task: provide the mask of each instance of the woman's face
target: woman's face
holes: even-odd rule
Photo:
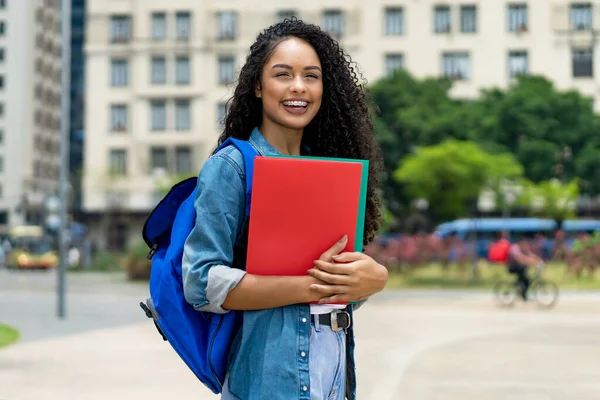
[[[263,112],[263,125],[276,125],[284,128],[296,130],[305,128],[318,112],[321,105],[323,90],[321,63],[317,54],[310,44],[298,38],[291,38],[278,43],[272,56],[264,66],[262,74],[260,87],[256,89],[256,96],[262,100]]]

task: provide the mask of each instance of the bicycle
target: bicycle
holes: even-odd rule
[[[528,293],[528,298],[534,300],[541,308],[550,308],[554,307],[558,300],[559,296],[559,289],[555,282],[542,278],[543,264],[535,268],[537,273],[532,277]],[[517,278],[511,281],[505,280],[499,281],[494,284],[493,291],[496,300],[502,307],[513,307],[517,299],[521,297],[521,285]]]

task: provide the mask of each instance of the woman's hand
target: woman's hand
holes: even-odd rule
[[[309,275],[328,284],[312,284],[311,289],[326,297],[321,298],[319,304],[329,303],[361,301],[384,289],[388,276],[388,272],[386,268],[365,254],[357,252],[352,253],[346,252],[332,257],[333,263],[322,259],[314,261],[315,267],[308,271]]]

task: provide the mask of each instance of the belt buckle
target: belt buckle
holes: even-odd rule
[[[332,331],[337,332],[344,330],[347,330],[351,325],[351,319],[350,315],[347,311],[343,310],[335,310],[331,312],[331,327]],[[347,316],[348,322],[347,326],[341,327],[338,324],[338,315],[340,314],[344,314]]]

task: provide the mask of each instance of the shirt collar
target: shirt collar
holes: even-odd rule
[[[263,156],[272,155],[281,155],[264,137],[257,127],[253,129],[253,130],[250,136],[249,141],[255,148],[259,154]]]

